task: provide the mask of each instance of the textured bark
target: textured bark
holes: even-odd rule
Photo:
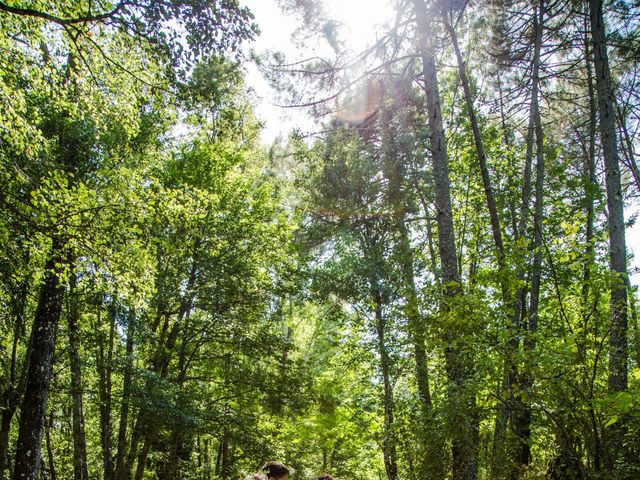
[[[202,480],[210,480],[212,475],[211,461],[209,451],[210,442],[208,438],[203,440],[203,456],[202,460],[203,464],[203,471]]]
[[[83,405],[83,397],[82,374],[80,351],[80,330],[79,326],[80,314],[77,287],[77,275],[72,273],[70,283],[68,322],[69,354],[71,381],[72,411],[73,453],[74,480],[88,480],[87,451]]]
[[[9,438],[11,423],[15,410],[8,410],[4,409],[0,417],[0,479],[5,480],[4,472],[8,466],[6,461],[8,452]]]
[[[539,114],[536,119],[536,154],[537,158],[536,171],[535,206],[533,225],[534,231],[532,248],[534,253],[531,276],[530,301],[528,315],[528,323],[525,327],[527,332],[525,347],[528,352],[528,358],[533,359],[536,345],[535,336],[537,330],[541,283],[542,257],[543,212],[544,202],[544,181],[545,173],[542,128]],[[531,402],[529,392],[533,384],[534,379],[529,364],[523,370],[520,382],[520,391],[528,395],[526,400],[520,400],[522,410],[518,417],[518,421],[515,429],[520,443],[517,455],[518,465],[523,466],[529,465],[531,458],[530,438],[531,434]]]
[[[179,428],[174,428],[172,432],[169,450],[168,468],[165,477],[168,480],[178,480],[180,477],[180,464],[183,456],[185,442],[186,440],[184,431]],[[177,376],[174,383],[177,390],[181,390],[186,380],[188,367],[188,339],[191,333],[189,320],[191,316],[187,312],[184,323],[180,347],[178,354]],[[286,362],[286,355],[284,355],[283,362]]]
[[[59,238],[54,238],[49,258],[45,264],[44,282],[41,288],[32,331],[32,341],[33,349],[31,353],[25,392],[22,403],[13,480],[38,480],[41,454],[42,438],[44,432],[46,409],[49,392],[57,330],[64,297],[64,285],[61,279],[65,259],[63,242]]]
[[[451,282],[459,284],[458,265],[455,244],[454,229],[452,212],[446,140],[443,123],[434,48],[428,33],[431,29],[431,24],[424,0],[413,0],[418,30],[420,31],[420,50],[423,66],[423,77],[427,103],[430,142],[435,186],[435,197],[436,217],[438,228],[438,251],[441,261],[442,279],[445,284]],[[451,294],[457,293],[459,287],[449,286],[444,287]]]
[[[422,61],[422,72],[427,103],[430,145],[433,167],[433,174],[435,186],[435,202],[438,231],[438,251],[442,269],[443,297],[441,308],[445,314],[450,314],[451,303],[461,292],[452,213],[447,151],[441,108],[435,56],[434,38],[432,24],[433,15],[428,12],[424,0],[413,0],[416,24],[419,34],[419,51]],[[449,397],[453,409],[452,418],[457,427],[452,433],[452,474],[454,480],[476,480],[478,465],[477,465],[479,434],[479,427],[474,395],[468,391],[468,380],[472,369],[471,361],[463,352],[462,344],[465,340],[463,332],[447,332],[445,336],[445,365],[449,382]]]
[[[601,143],[605,169],[608,216],[609,250],[611,277],[609,364],[608,389],[613,393],[628,389],[627,286],[626,245],[625,235],[623,195],[621,185],[620,170],[617,145],[615,103],[608,60],[602,0],[589,0],[591,31],[594,53],[595,80],[597,93]],[[609,468],[613,465],[623,444],[622,437],[624,433],[624,418],[615,423],[607,432],[607,442],[608,450],[607,461]]]
[[[603,14],[603,0],[590,0],[590,13],[594,55],[595,76],[598,101],[601,140],[605,167],[607,199],[609,218],[608,224],[609,234],[610,265],[612,273],[611,294],[611,325],[608,389],[613,392],[621,391],[627,389],[627,296],[626,281],[627,277],[623,195],[621,184],[615,121],[615,105],[608,61]]]
[[[140,411],[137,416],[134,424],[129,447],[120,478],[123,480],[129,480],[131,476],[138,451],[139,444],[143,438],[144,432],[144,412]]]

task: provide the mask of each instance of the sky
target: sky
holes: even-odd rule
[[[324,5],[331,17],[343,24],[342,32],[349,37],[349,44],[356,52],[375,40],[375,26],[385,22],[392,18],[393,12],[390,1],[386,0],[325,0]],[[241,5],[249,7],[254,14],[261,31],[259,38],[250,47],[259,54],[269,50],[281,51],[290,60],[297,60],[305,57],[309,52],[300,51],[292,40],[293,33],[302,25],[302,19],[283,13],[275,0],[241,0]],[[247,82],[255,91],[258,101],[256,111],[258,117],[266,123],[262,135],[262,140],[268,145],[281,134],[285,135],[295,127],[299,127],[303,130],[313,130],[313,121],[300,110],[282,108],[275,105],[276,95],[254,65],[248,65]],[[314,45],[322,51],[331,54],[328,45]]]
[[[303,58],[305,53],[298,49],[292,39],[295,30],[301,26],[301,19],[283,13],[275,0],[240,0],[241,4],[250,8],[262,33],[250,47],[258,53],[262,53],[268,50],[280,51],[292,60]],[[276,105],[276,94],[254,64],[247,66],[247,84],[254,90],[256,99],[256,114],[265,124],[261,135],[262,141],[268,145],[280,135],[284,137],[294,128],[299,128],[305,131],[314,131],[314,123],[304,112],[296,109],[285,109]],[[385,22],[392,18],[393,12],[389,0],[325,0],[325,7],[334,19],[342,23],[349,37],[350,44],[354,50],[358,50],[375,40],[375,26]],[[631,280],[632,285],[640,285],[640,205],[627,205],[625,211],[627,220],[638,216],[638,220],[626,232],[628,254],[635,254],[630,266]]]

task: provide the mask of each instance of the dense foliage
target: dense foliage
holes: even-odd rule
[[[50,1],[0,1],[0,479],[240,479],[274,457],[296,468],[295,479],[328,472],[340,479],[632,479],[640,477],[640,330],[625,233],[634,222],[640,191],[637,151],[640,108],[637,92],[639,11],[634,2],[522,1],[475,2],[393,1],[395,17],[378,29],[374,45],[354,52],[318,0],[281,1],[281,7],[306,21],[300,32],[309,44],[326,41],[328,56],[290,64],[278,53],[268,73],[285,98],[317,115],[322,131],[310,138],[296,131],[267,149],[259,143],[260,127],[243,79],[241,46],[259,33],[251,12],[234,1]]]

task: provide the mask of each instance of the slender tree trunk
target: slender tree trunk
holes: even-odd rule
[[[143,479],[151,443],[150,439],[147,435],[144,442],[143,447],[138,456],[137,461],[136,470],[134,480],[141,480]]]
[[[136,417],[126,458],[121,476],[121,480],[130,480],[136,457],[138,454],[138,448],[140,443],[143,439],[144,433],[144,424],[145,422],[143,409],[141,408]]]
[[[615,107],[617,116],[617,120],[619,125],[623,140],[622,145],[622,150],[626,159],[626,164],[631,173],[637,190],[640,192],[640,169],[637,164],[636,159],[636,155],[632,138],[628,130],[626,120],[622,110],[616,102]]]
[[[185,442],[184,431],[176,427],[171,434],[171,438],[169,452],[168,470],[166,476],[167,480],[178,480],[180,473],[180,454]],[[175,386],[178,391],[182,389],[187,377],[188,362],[187,359],[188,339],[190,332],[189,312],[187,313],[182,331],[182,336],[181,343],[178,355],[177,377],[175,381]],[[286,355],[284,358],[286,362]]]
[[[112,359],[114,346],[117,311],[117,307],[114,299],[109,308],[109,333],[107,338],[100,330],[101,322],[101,306],[98,307],[98,320],[95,328],[98,345],[98,349],[96,359],[96,364],[98,376],[100,424],[100,435],[104,476],[108,480],[113,479],[113,467],[111,449],[112,426],[111,428],[112,406],[111,380],[112,374]]]
[[[206,437],[203,442],[203,480],[210,480],[212,471],[211,467],[211,463],[209,451],[210,440]]]
[[[640,367],[640,327],[638,323],[638,313],[636,304],[636,300],[637,288],[635,290],[635,294],[631,286],[630,282],[631,281],[627,280],[627,286],[629,293],[629,299],[631,314],[630,321],[631,319],[631,327],[634,334],[635,346],[633,352],[633,356],[635,360],[637,367]]]
[[[589,327],[589,320],[592,316],[590,304],[590,287],[592,271],[595,260],[594,229],[595,215],[595,193],[599,187],[596,175],[596,144],[597,122],[597,103],[593,78],[592,65],[593,61],[588,34],[589,26],[585,24],[585,69],[587,76],[587,87],[589,103],[589,120],[588,143],[584,147],[584,170],[583,175],[586,219],[585,246],[583,270],[582,303],[582,324],[579,335],[578,348],[581,362],[584,366],[585,372],[583,384],[588,390],[588,408],[592,431],[593,448],[591,453],[594,469],[597,473],[601,468],[602,450],[599,427],[592,401],[593,397],[593,389],[587,370],[588,357],[587,352],[588,345],[587,338]]]
[[[9,371],[9,383],[2,395],[0,422],[0,480],[5,480],[5,472],[8,467],[8,452],[11,423],[24,389],[31,348],[31,338],[28,342],[26,355],[21,365],[18,361],[18,345],[24,336],[25,325],[24,316],[28,290],[28,279],[24,279],[20,286],[13,304],[13,335]]]
[[[609,249],[611,276],[611,295],[610,306],[611,312],[609,350],[609,368],[608,387],[611,394],[628,389],[627,285],[626,246],[624,216],[624,200],[621,184],[616,132],[615,100],[613,93],[611,76],[609,68],[602,0],[589,0],[591,30],[594,52],[595,81],[597,90],[601,140],[605,169],[608,215]],[[608,429],[606,437],[608,450],[607,461],[608,467],[612,467],[621,450],[625,428],[625,420],[621,419]]]
[[[441,308],[445,315],[450,315],[455,298],[461,294],[461,288],[456,250],[451,200],[446,141],[441,110],[438,80],[435,59],[434,39],[431,16],[426,7],[424,0],[413,0],[416,24],[419,34],[419,47],[423,68],[422,72],[427,103],[430,142],[435,186],[435,203],[437,215],[439,256],[441,261],[443,289],[444,295]],[[475,480],[477,476],[477,461],[479,445],[479,426],[474,394],[469,390],[468,381],[472,369],[471,360],[464,352],[465,335],[461,332],[447,332],[445,336],[445,361],[449,384],[449,396],[454,410],[452,417],[457,428],[452,432],[452,460],[453,480]]]
[[[500,221],[494,192],[487,163],[487,157],[479,126],[465,64],[459,46],[457,34],[449,18],[449,11],[444,11],[442,16],[447,30],[451,38],[457,62],[459,75],[465,98],[466,106],[473,134],[478,164],[480,169],[491,226],[495,250],[500,273],[503,299],[508,302],[508,285],[506,281],[504,269],[505,269],[504,246]]]
[[[506,434],[512,406],[510,386],[516,375],[515,364],[513,358],[518,343],[514,341],[516,333],[514,316],[509,327],[511,331],[510,340],[506,347],[504,372],[500,389],[502,401],[498,404],[494,428],[491,465],[491,470],[493,477],[498,478],[503,476],[499,471],[504,467],[507,453],[506,442]],[[500,69],[496,71],[498,89],[501,124],[504,144],[511,150],[511,136],[507,124],[504,108],[504,101]],[[509,203],[510,221],[512,230],[518,237],[518,218],[516,202],[511,201]],[[516,301],[514,298],[513,303],[516,310]],[[526,166],[531,164],[525,162]]]
[[[194,242],[192,263],[184,294],[181,299],[177,318],[169,330],[168,319],[160,335],[156,350],[150,363],[149,369],[163,380],[167,376],[172,353],[174,352],[185,319],[190,312],[195,298],[195,287],[198,271],[198,254],[201,241],[197,238]],[[143,407],[138,412],[131,438],[127,459],[124,464],[123,474],[125,479],[130,477],[134,462],[137,455],[137,467],[135,476],[142,475],[146,462],[151,443],[147,438],[154,434],[147,420],[147,410]],[[143,449],[138,453],[138,445],[143,442]],[[162,308],[162,304],[159,304],[158,309]],[[151,388],[150,384],[146,385]]]
[[[401,262],[402,273],[405,286],[405,298],[406,302],[405,313],[408,320],[411,339],[412,339],[415,362],[415,374],[418,393],[423,406],[427,411],[431,410],[432,404],[429,381],[429,369],[425,344],[425,332],[424,319],[420,316],[418,297],[413,264],[413,253],[410,243],[406,225],[402,218],[398,224],[400,236]]]
[[[2,456],[0,459],[0,479],[4,480],[5,478],[4,473],[8,466],[6,462],[8,450],[10,429],[13,416],[15,412],[15,410],[4,409],[0,417],[0,447],[2,450],[0,453]]]
[[[374,271],[371,277],[370,283],[374,306],[375,314],[377,338],[378,342],[378,352],[380,356],[380,364],[384,388],[384,430],[382,443],[385,468],[388,480],[396,480],[398,476],[396,441],[394,430],[394,407],[393,392],[391,380],[391,361],[386,344],[386,322],[383,311],[383,300],[379,285],[376,276],[377,272]]]
[[[526,324],[521,324],[519,332],[526,332],[524,346],[528,356],[519,379],[516,397],[516,405],[514,413],[513,429],[519,443],[514,453],[514,470],[511,478],[520,478],[524,468],[530,464],[531,458],[531,448],[530,444],[532,411],[531,406],[530,391],[533,384],[533,378],[530,365],[533,358],[535,347],[535,334],[537,330],[540,292],[541,284],[543,219],[544,207],[544,180],[545,176],[544,141],[539,104],[539,67],[544,26],[544,0],[540,0],[533,21],[533,26],[535,34],[534,44],[531,104],[531,117],[533,121],[536,158],[536,172],[533,227],[533,242],[531,247],[533,252],[533,260],[530,276],[531,280],[529,310]],[[526,228],[526,221],[521,225]]]
[[[432,220],[430,217],[430,213],[426,199],[423,190],[415,178],[413,182],[414,187],[418,195],[426,220],[426,227],[427,245],[429,256],[429,266],[436,282],[440,280],[440,275],[437,263],[433,235]]]
[[[215,477],[219,477],[221,473],[222,454],[223,438],[219,438],[218,441],[218,446],[217,450],[215,467],[214,474]]]
[[[69,353],[71,381],[72,411],[73,451],[74,480],[88,480],[87,452],[83,406],[83,393],[80,348],[80,329],[79,325],[80,315],[77,287],[77,274],[72,272],[70,282],[68,322]]]
[[[231,464],[230,453],[229,436],[227,432],[225,431],[222,438],[220,446],[220,477],[226,480],[231,478]]]
[[[536,345],[535,336],[537,331],[539,304],[541,284],[543,219],[544,197],[544,182],[545,172],[542,127],[539,114],[536,119],[536,153],[537,157],[536,174],[535,204],[533,246],[534,256],[531,271],[531,284],[528,322],[526,326],[527,334],[525,345],[529,361],[523,370],[520,385],[520,391],[526,395],[526,399],[519,398],[522,410],[516,430],[520,442],[518,455],[518,462],[520,466],[528,466],[531,460],[531,448],[530,444],[532,411],[531,406],[531,389],[534,381],[530,363],[534,359]],[[542,18],[542,8],[540,14]]]
[[[123,395],[120,410],[120,416],[119,421],[115,476],[116,480],[129,480],[125,475],[125,465],[127,438],[127,430],[129,419],[130,400],[132,383],[132,367],[134,345],[135,325],[135,318],[132,313],[128,319],[126,339],[126,353],[125,366],[123,376]]]
[[[39,469],[47,403],[52,370],[57,330],[64,296],[64,284],[61,280],[65,263],[64,244],[59,238],[54,238],[50,255],[45,266],[44,282],[41,288],[32,331],[32,342],[33,348],[31,352],[25,392],[22,403],[14,473],[14,480],[38,480]]]

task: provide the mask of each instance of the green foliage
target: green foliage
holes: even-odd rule
[[[335,64],[316,58],[287,77],[283,57],[273,77],[295,94],[306,87],[344,89],[332,97],[342,106],[356,104],[358,88],[338,72],[356,57],[371,76],[362,81],[381,98],[367,99],[375,111],[361,123],[333,119],[313,142],[298,132],[267,150],[257,143],[260,129],[244,82],[238,47],[257,33],[252,14],[236,1],[56,1],[0,2],[0,467],[0,478],[12,468],[36,314],[54,245],[64,297],[44,428],[42,478],[73,478],[79,438],[85,439],[89,478],[226,479],[252,474],[265,460],[279,459],[294,467],[301,480],[327,471],[339,479],[452,479],[455,439],[473,431],[479,478],[637,478],[640,430],[637,301],[629,302],[629,376],[627,389],[613,393],[607,376],[611,347],[610,288],[626,280],[610,273],[604,178],[598,164],[600,149],[588,97],[582,16],[568,17],[550,3],[542,64],[541,107],[544,152],[537,152],[526,124],[530,95],[532,9],[527,2],[469,5],[467,12],[454,8],[476,114],[504,242],[503,254],[495,246],[469,110],[440,19],[434,17],[455,239],[460,282],[442,283],[439,216],[422,75],[416,55],[412,12],[397,2],[398,24],[364,57],[344,51],[337,24],[328,23],[318,1],[281,2],[291,11],[300,12],[339,56]],[[637,18],[632,4],[613,4],[606,21],[621,26],[611,37],[622,136],[630,139],[621,149],[625,200],[635,201]],[[533,199],[523,205],[523,169],[539,153],[545,153],[543,224],[533,226]],[[542,255],[540,302],[535,319],[529,310],[536,254]],[[83,408],[84,433],[74,423],[78,394]],[[517,292],[525,299],[523,314],[513,317]],[[537,227],[543,233],[540,246],[533,242]],[[72,358],[80,358],[80,374],[72,369]],[[79,343],[71,342],[75,317]],[[524,444],[532,458],[518,458]],[[504,44],[483,48],[500,38]]]

